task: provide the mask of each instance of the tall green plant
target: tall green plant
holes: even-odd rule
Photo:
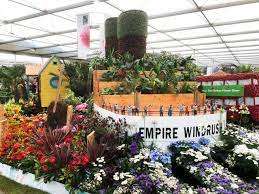
[[[0,96],[4,95],[7,99],[5,100],[7,100],[17,93],[17,86],[20,84],[24,85],[25,67],[22,65],[16,65],[12,66],[8,66],[10,67],[4,66],[0,67]]]
[[[79,97],[79,96],[83,97],[87,97],[91,94],[92,90],[92,76],[93,75],[89,76],[91,73],[90,74],[91,69],[89,69],[89,67],[87,63],[85,63],[78,61],[65,61],[65,68],[66,76],[68,77],[69,81],[70,89],[74,92],[75,96]]]

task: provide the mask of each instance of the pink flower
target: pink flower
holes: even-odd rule
[[[87,109],[88,105],[85,103],[83,103],[78,105],[74,108],[78,111],[85,111]]]
[[[85,116],[80,114],[76,114],[75,116],[74,114],[74,120],[78,122],[82,122],[84,120]]]

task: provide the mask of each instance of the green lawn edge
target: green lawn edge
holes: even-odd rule
[[[29,187],[18,183],[5,177],[0,175],[0,194],[33,194],[47,194],[47,192],[44,192],[40,190],[32,188]]]

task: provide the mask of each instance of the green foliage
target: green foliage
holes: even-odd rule
[[[13,66],[8,66],[10,67],[4,66],[0,67],[0,100],[3,102],[5,102],[12,98],[15,95],[19,95],[19,97],[17,98],[23,97],[25,91],[20,91],[17,86],[20,84],[24,85],[25,67],[21,65],[15,65]]]
[[[220,69],[225,72],[228,73],[248,73],[253,72],[255,71],[255,67],[250,64],[242,64],[238,66],[233,64],[228,64],[230,65],[221,65]]]
[[[164,93],[189,92],[193,91],[193,88],[185,84],[183,89],[178,89],[177,86],[179,81],[193,81],[197,76],[201,74],[201,70],[197,65],[193,63],[193,59],[190,57],[185,58],[170,54],[170,53],[163,52],[159,55],[147,54],[141,59],[134,60],[133,56],[127,53],[117,58],[106,59],[106,63],[110,60],[109,65],[104,66],[109,66],[109,70],[103,74],[102,79],[104,81],[121,81],[122,83],[115,91],[116,93],[121,94],[129,94],[138,90],[145,94],[158,93]]]
[[[239,73],[245,73],[254,72],[255,69],[252,65],[248,64],[243,64],[236,67],[236,72]]]
[[[131,10],[124,12],[119,15],[118,19],[117,34],[118,38],[122,38],[129,35],[141,36],[146,37],[147,35],[147,30],[148,20],[147,15],[144,11],[138,10]]]
[[[113,37],[117,37],[117,19],[119,18],[115,17],[110,17],[112,18],[108,18],[105,22],[105,36],[106,38]]]
[[[81,97],[76,97],[73,91],[69,90],[67,96],[65,98],[64,102],[69,105],[73,105],[74,106],[83,102],[83,98]]]
[[[111,88],[106,87],[108,88],[103,88],[101,92],[102,95],[113,95],[115,93],[113,89]]]
[[[178,89],[178,93],[192,93],[193,92],[195,88],[188,83],[186,82],[184,82]]]
[[[92,77],[91,70],[88,65],[89,64],[78,61],[65,61],[65,69],[66,75],[69,80],[70,89],[73,91],[76,97],[88,97],[91,93],[92,89],[91,87],[92,81]]]

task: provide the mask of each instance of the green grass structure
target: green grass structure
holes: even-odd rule
[[[148,17],[146,13],[144,11],[140,10],[130,10],[121,13],[118,18],[117,28],[118,46],[118,50],[120,54],[124,54],[128,52],[133,55],[135,59],[139,59],[143,57],[146,52],[146,39],[147,35]]]

